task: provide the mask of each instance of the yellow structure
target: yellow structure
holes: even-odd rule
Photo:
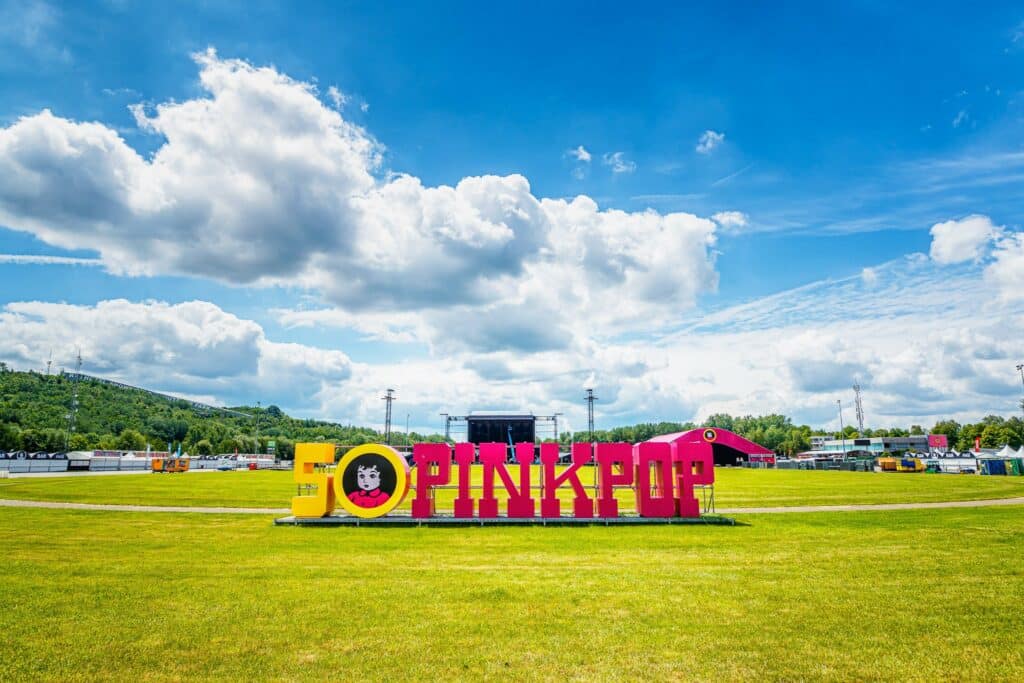
[[[169,457],[167,458],[154,458],[151,463],[151,469],[155,472],[164,472],[168,473],[181,472],[188,472],[190,465],[190,458],[181,458]]]
[[[897,471],[898,459],[891,457],[878,458],[878,464],[883,472],[893,472]]]
[[[916,457],[906,457],[899,459],[897,465],[897,472],[923,472],[926,468],[922,460]]]
[[[294,481],[307,491],[315,488],[313,495],[299,495],[292,498],[292,514],[296,517],[317,518],[332,513],[335,507],[335,490],[332,473],[326,472],[326,466],[334,464],[335,446],[329,443],[301,443],[295,445],[294,472]]]
[[[338,463],[334,480],[335,495],[338,503],[351,515],[365,519],[383,516],[401,504],[409,488],[409,467],[404,457],[391,447],[380,444],[363,444],[347,452]],[[394,471],[396,480],[394,491],[385,503],[372,507],[362,507],[353,502],[343,489],[344,472],[362,456],[375,455],[384,458]]]

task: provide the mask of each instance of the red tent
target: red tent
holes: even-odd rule
[[[654,442],[677,443],[710,443],[713,449],[715,465],[734,465],[744,461],[774,463],[775,459],[774,452],[731,431],[719,428],[703,427],[684,432],[680,432],[658,436],[647,441]]]

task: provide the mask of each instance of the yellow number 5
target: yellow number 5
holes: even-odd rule
[[[299,495],[292,498],[292,514],[296,517],[322,517],[333,512],[335,505],[335,494],[331,475],[322,471],[316,471],[316,464],[334,464],[335,448],[333,444],[315,443],[301,443],[295,445],[294,472],[294,481],[303,489],[315,488],[313,495]]]

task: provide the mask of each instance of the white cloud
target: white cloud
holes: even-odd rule
[[[212,50],[195,55],[204,97],[133,110],[139,126],[165,141],[146,159],[105,124],[72,122],[45,110],[0,130],[0,223],[62,248],[94,250],[110,272],[123,275],[186,274],[241,285],[302,287],[322,297],[324,302],[350,314],[379,309],[422,316],[418,338],[439,339],[444,310],[459,307],[508,330],[464,337],[516,344],[510,307],[557,305],[570,312],[569,337],[598,334],[575,317],[591,310],[602,321],[631,319],[639,326],[642,310],[665,320],[714,287],[714,222],[684,213],[602,211],[587,196],[568,201],[538,199],[523,175],[466,177],[453,185],[426,186],[416,177],[381,170],[381,145],[367,132],[318,99],[315,86],[239,60],[221,59]],[[618,153],[605,157],[614,172],[627,172],[636,166]],[[571,273],[575,283],[553,286],[552,281]],[[570,221],[581,221],[593,227],[588,232]],[[549,335],[547,344],[569,338]],[[389,336],[381,327],[369,334]]]
[[[629,160],[624,157],[624,152],[605,153],[602,158],[602,163],[611,168],[613,173],[617,174],[630,173],[634,172],[636,168],[635,162]]]
[[[300,411],[319,410],[321,392],[348,379],[353,369],[349,358],[339,351],[269,341],[258,323],[239,318],[208,302],[192,301],[178,304],[108,300],[89,306],[36,302],[8,303],[0,312],[0,358],[18,368],[38,368],[44,363],[44,350],[51,349],[58,364],[71,369],[75,352],[81,348],[84,372],[168,392],[215,396],[227,402],[253,401],[260,396],[272,396],[283,405]]]
[[[98,259],[42,255],[0,254],[0,264],[27,265],[69,265],[92,266],[102,266],[102,261]]]
[[[1020,292],[1020,237],[1001,236],[985,216],[936,225],[932,254],[875,266],[848,278],[817,283],[719,311],[693,311],[702,294],[716,290],[715,243],[722,227],[740,227],[740,211],[703,218],[691,214],[602,210],[591,197],[537,198],[524,176],[481,176],[431,188],[415,177],[381,170],[381,144],[319,99],[314,87],[267,69],[205,53],[197,57],[204,96],[137,112],[139,124],[163,140],[152,157],[142,157],[104,124],[72,122],[44,111],[0,130],[0,222],[64,248],[95,250],[108,270],[126,274],[178,273],[243,284],[295,286],[312,292],[315,309],[273,311],[285,327],[326,326],[355,330],[374,341],[423,344],[427,352],[413,360],[352,363],[344,353],[269,340],[261,326],[206,303],[102,302],[93,307],[21,302],[0,311],[0,358],[38,368],[51,344],[68,359],[81,343],[88,370],[157,389],[220,398],[228,403],[261,399],[310,414],[360,423],[380,422],[382,387],[398,386],[402,407],[436,428],[436,413],[493,407],[565,412],[570,423],[585,424],[581,388],[592,381],[600,394],[599,426],[651,419],[687,419],[721,411],[740,413],[786,412],[816,425],[835,420],[835,398],[849,399],[853,372],[862,376],[874,425],[1001,412],[1011,397],[1000,374],[1011,351],[1002,340],[1020,338],[1024,321],[1006,293]],[[987,221],[984,239],[942,225]],[[976,263],[995,238],[991,263]]]
[[[586,163],[590,163],[592,159],[592,154],[581,145],[580,144],[577,148],[569,150],[566,154],[580,162]]]
[[[336,86],[332,85],[328,88],[327,94],[337,110],[345,107],[350,100],[350,97],[342,92]]]
[[[993,262],[986,268],[985,276],[998,287],[1000,296],[1003,300],[1024,300],[1024,233],[1017,232],[1008,235],[996,243],[996,247],[993,252]]]
[[[586,291],[592,283],[549,270],[536,274],[539,291],[521,290],[519,305],[450,310],[424,317],[409,314],[395,326],[436,350],[423,357],[352,363],[342,352],[271,341],[258,323],[233,316],[211,304],[109,301],[91,307],[27,302],[8,305],[0,314],[0,360],[40,368],[51,345],[59,362],[67,363],[80,343],[88,371],[164,391],[213,397],[227,405],[261,399],[299,413],[363,424],[381,423],[380,389],[390,385],[399,388],[398,414],[410,411],[412,428],[442,429],[435,414],[487,408],[563,412],[569,425],[585,425],[584,385],[595,385],[602,400],[598,404],[598,426],[664,419],[699,419],[716,412],[747,413],[783,412],[811,425],[835,425],[835,401],[852,402],[852,380],[861,377],[870,426],[929,424],[942,417],[975,420],[984,414],[1012,412],[1019,387],[1012,369],[1024,325],[1019,306],[995,295],[1000,283],[982,276],[985,265],[969,262],[942,267],[930,260],[904,258],[876,266],[877,283],[869,288],[859,274],[842,280],[826,280],[715,312],[672,318],[678,331],[661,335],[609,335],[609,321],[638,319],[660,326],[659,309],[631,312],[618,305],[613,293],[572,300],[589,306],[579,318],[563,316],[563,288],[577,285]],[[578,200],[557,208],[558,223],[579,232],[600,231],[603,243],[640,235],[690,233],[689,240],[707,234],[699,220],[660,226],[655,215],[611,233],[600,213]],[[355,315],[333,309],[273,312],[288,326],[360,327],[389,344],[387,313]],[[501,338],[510,333],[530,341],[531,353],[508,348]],[[626,301],[639,283],[627,276],[622,285]],[[580,324],[605,333],[598,338],[578,332]],[[571,232],[563,248],[577,248]],[[629,258],[644,258],[639,245]],[[568,344],[551,343],[564,333]],[[613,273],[593,273],[593,277],[616,277]]]
[[[705,154],[709,154],[724,141],[725,137],[724,133],[714,131],[709,129],[703,132],[699,139],[695,149],[698,153]]]
[[[736,230],[748,226],[748,217],[745,213],[738,211],[722,211],[712,215],[712,219],[723,228]]]
[[[952,121],[952,127],[957,128],[969,119],[966,110],[960,110],[956,115]]]
[[[949,264],[981,259],[991,242],[1002,230],[993,224],[988,216],[980,215],[971,215],[962,219],[945,221],[934,225],[931,229],[932,241],[929,254],[933,260],[941,264]]]

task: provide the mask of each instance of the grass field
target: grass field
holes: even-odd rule
[[[122,680],[233,679],[504,679],[865,680],[1023,680],[1024,671],[1024,508],[982,508],[898,512],[741,516],[750,526],[728,527],[320,529],[272,526],[270,516],[156,515],[0,508],[0,546],[4,551],[0,617],[0,679]]]
[[[964,475],[940,475],[786,470],[758,470],[725,468],[716,470],[716,503],[721,508],[774,506],[923,502],[1004,498],[1024,495],[1024,477],[988,477]],[[73,476],[65,478],[23,478],[0,480],[0,498],[98,503],[286,508],[296,491],[290,472],[237,472],[213,472],[167,475],[149,474],[114,476]],[[439,509],[450,509],[451,492],[439,492]],[[628,507],[633,496],[623,491],[622,499]],[[592,473],[588,468],[584,479]]]

